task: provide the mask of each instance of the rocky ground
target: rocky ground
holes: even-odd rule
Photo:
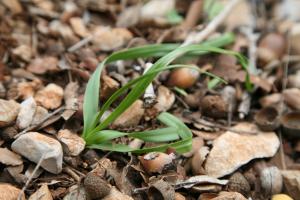
[[[224,0],[220,1],[208,0],[81,0],[0,0],[0,196],[0,200],[14,200],[18,199],[41,200],[63,199],[68,200],[89,200],[94,199],[117,200],[135,199],[176,200],[243,200],[247,199],[260,200],[300,200],[300,75],[300,2],[296,0]],[[235,33],[223,48],[236,51],[248,58],[247,70],[243,69],[235,57],[223,54],[209,54],[182,61],[182,64],[192,64],[225,80],[227,84],[214,82],[212,78],[189,68],[181,68],[162,72],[153,82],[155,104],[147,105],[144,98],[137,100],[110,125],[109,129],[126,132],[151,130],[162,126],[156,118],[161,112],[168,111],[185,123],[193,133],[192,151],[180,154],[170,147],[166,152],[152,152],[140,155],[92,149],[88,148],[84,139],[80,137],[83,131],[83,100],[87,82],[99,63],[112,53],[118,50],[150,44],[168,43],[191,44],[213,39],[227,33]],[[156,58],[114,62],[107,65],[101,77],[100,94],[100,101],[103,102],[129,81],[142,75],[148,63],[154,63]],[[154,144],[121,136],[113,142],[134,147],[150,147]],[[254,88],[250,91],[245,87],[247,71]],[[122,98],[112,106],[111,111],[121,102]]]

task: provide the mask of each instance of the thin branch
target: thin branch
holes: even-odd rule
[[[205,29],[200,32],[196,33],[191,33],[186,39],[182,45],[183,46],[185,46],[191,44],[199,43],[203,41],[205,39],[212,33],[216,30],[219,25],[223,22],[230,13],[232,10],[241,0],[231,0],[222,11],[219,15],[218,15],[209,23]]]
[[[38,162],[36,166],[31,174],[23,187],[18,196],[18,200],[22,200],[24,198],[22,198],[25,191],[31,181],[39,168],[41,165],[45,157],[45,155],[44,153]]]

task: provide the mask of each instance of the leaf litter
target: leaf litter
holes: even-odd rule
[[[0,5],[0,80],[0,106],[1,148],[0,199],[37,199],[41,196],[45,199],[175,199],[299,199],[299,136],[299,49],[299,14],[296,8],[300,6],[296,0],[266,1],[228,0],[224,1],[202,0],[186,1],[170,0],[141,2],[136,0],[120,1],[113,0],[101,1],[87,0],[78,2],[45,0],[39,1],[4,0]],[[154,103],[149,106],[144,99],[133,94],[142,93],[148,86]],[[91,113],[104,112],[97,118],[93,116],[86,119],[85,109],[88,103]],[[237,51],[236,58],[229,52],[214,47]],[[89,87],[88,79],[98,82],[95,87]],[[144,72],[148,62],[153,64],[149,72]],[[92,95],[84,99],[86,88]],[[106,64],[100,71],[97,65],[102,62]],[[201,46],[187,46],[203,42]],[[88,137],[94,125],[96,130]],[[143,46],[158,43],[162,45]],[[245,63],[244,57],[250,61]]]

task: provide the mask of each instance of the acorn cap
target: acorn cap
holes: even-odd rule
[[[266,107],[264,108],[263,108],[256,113],[254,118],[255,122],[262,131],[272,131],[278,128],[280,124],[279,121],[279,114],[276,108],[272,107]]]
[[[289,136],[297,138],[300,138],[300,112],[298,111],[294,111],[296,112],[291,112],[286,114],[281,117],[281,121],[280,119],[283,129],[283,133]]]

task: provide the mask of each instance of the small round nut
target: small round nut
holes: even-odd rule
[[[167,85],[168,84],[170,86],[174,86],[185,89],[193,86],[197,80],[199,76],[199,72],[194,69],[186,68],[180,68],[172,71],[168,79]]]
[[[162,173],[163,171],[174,167],[174,169],[175,169],[173,161],[175,157],[175,155],[171,153],[172,154],[168,154],[160,152],[152,152],[140,157],[139,158],[139,159],[142,165],[146,172],[150,174],[153,173]]]
[[[236,172],[230,177],[228,185],[228,190],[231,191],[240,193],[244,195],[244,196],[248,196],[249,193],[251,189],[250,185],[246,178],[245,179],[244,175],[239,172]]]
[[[84,187],[88,195],[91,199],[101,199],[106,196],[110,193],[111,187],[107,182],[93,172],[89,172],[86,176],[84,180]]]

